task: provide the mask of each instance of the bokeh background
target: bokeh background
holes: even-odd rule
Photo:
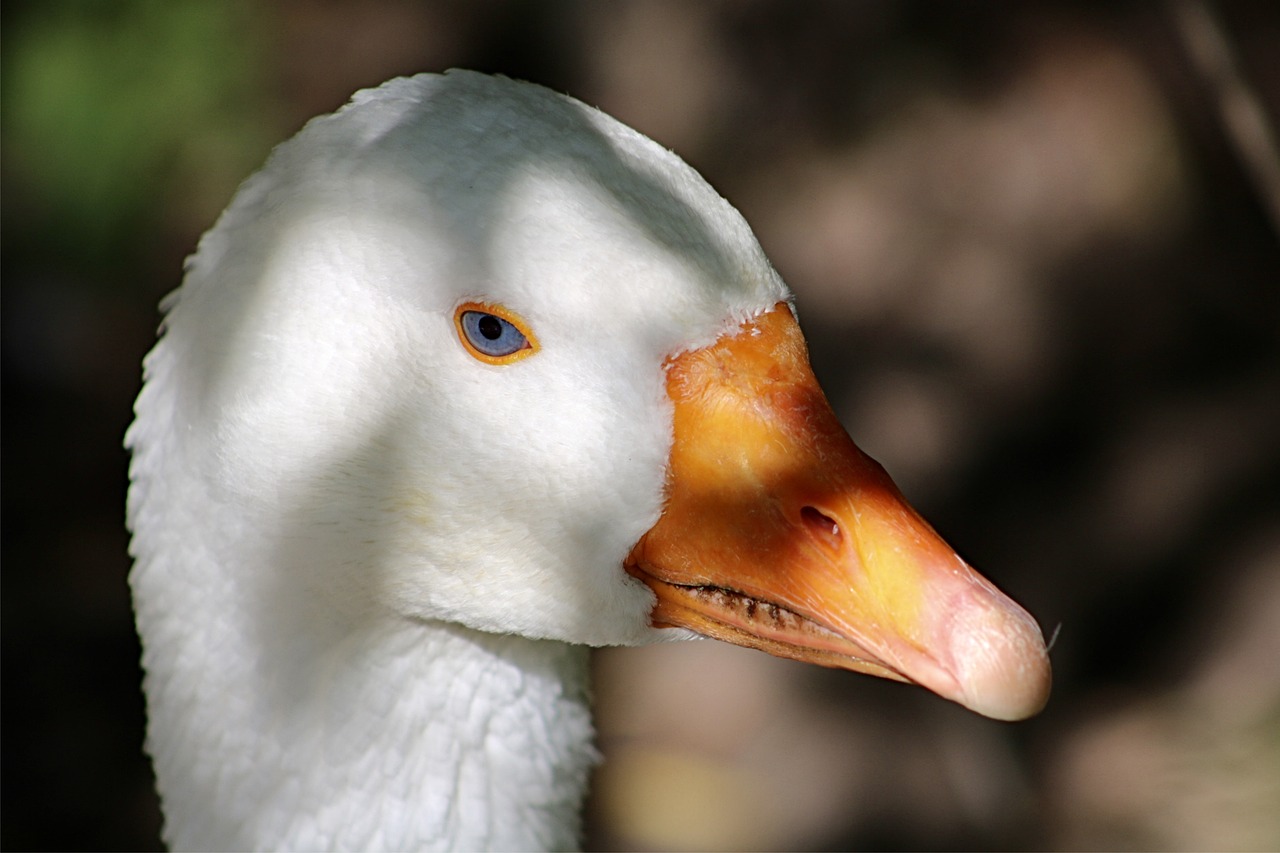
[[[144,718],[127,589],[124,432],[163,294],[179,285],[182,259],[266,152],[310,117],[391,76],[463,66],[535,80],[599,106],[680,153],[742,210],[798,299],[818,375],[851,432],[966,557],[1056,632],[1054,698],[1040,718],[1014,726],[986,721],[913,688],[791,663],[712,643],[600,653],[596,662],[601,745],[607,757],[590,804],[588,846],[623,849],[1276,849],[1280,843],[1280,166],[1268,144],[1280,119],[1280,10],[1272,0],[1152,3],[794,2],[790,0],[227,2],[220,0],[5,0],[3,23],[3,806],[0,841],[5,848],[154,849],[160,820],[141,746]]]

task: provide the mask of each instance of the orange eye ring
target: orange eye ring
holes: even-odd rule
[[[502,306],[484,302],[466,301],[457,306],[454,316],[454,322],[458,337],[464,348],[471,356],[485,363],[498,366],[510,364],[534,354],[541,348],[537,340],[531,332],[526,321],[514,312]]]

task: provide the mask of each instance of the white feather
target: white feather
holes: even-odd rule
[[[165,837],[176,848],[523,849],[572,847],[588,769],[592,763],[584,645],[637,644],[687,635],[648,627],[652,593],[621,570],[624,555],[659,516],[672,427],[662,363],[790,297],[740,216],[677,157],[597,111],[531,84],[456,71],[391,81],[305,128],[248,181],[190,260],[182,287],[169,301],[163,336],[146,361],[146,380],[126,442],[133,450],[129,512],[135,566],[131,579],[144,651],[151,751],[166,814]],[[499,303],[526,320],[541,346],[535,357],[498,367],[473,359],[457,340],[453,312],[465,299]]]

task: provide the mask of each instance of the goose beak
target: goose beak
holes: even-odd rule
[[[1036,714],[1047,700],[1052,678],[1045,644],[1036,620],[967,565],[907,503],[882,468],[857,448],[837,420],[809,366],[805,341],[788,306],[781,304],[712,345],[674,357],[668,365],[667,388],[674,405],[674,431],[664,512],[627,557],[626,568],[658,596],[651,618],[654,627],[677,627],[781,656],[919,684],[987,717],[1011,721]]]

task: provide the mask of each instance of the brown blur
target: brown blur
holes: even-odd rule
[[[708,642],[599,653],[596,685],[602,766],[590,805],[588,847],[614,849],[1274,849],[1280,846],[1280,248],[1272,145],[1280,122],[1280,15],[1274,2],[989,4],[764,0],[577,2],[283,2],[31,0],[4,4],[3,103],[3,826],[3,848],[156,848],[159,819],[142,745],[143,713],[127,589],[124,432],[163,294],[179,285],[182,259],[268,149],[313,116],[392,76],[462,66],[534,80],[594,104],[680,153],[743,212],[796,297],[816,373],[845,427],[952,546],[1053,632],[1054,696],[1037,719],[1013,725],[987,721],[919,689]]]

